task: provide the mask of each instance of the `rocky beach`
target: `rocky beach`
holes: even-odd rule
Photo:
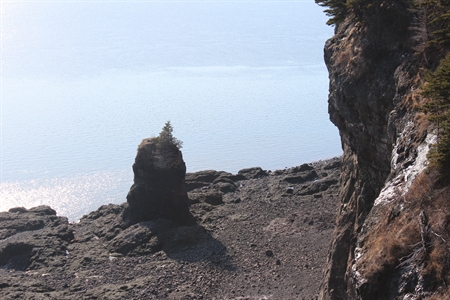
[[[340,204],[337,197],[341,158],[335,158],[282,170],[268,171],[257,168],[244,169],[235,174],[213,170],[185,174],[185,188],[188,196],[190,220],[181,224],[169,218],[157,217],[129,225],[122,215],[129,203],[105,205],[81,218],[78,222],[72,223],[49,207],[42,206],[29,209],[14,208],[0,214],[0,299],[316,299],[335,223],[335,212]]]

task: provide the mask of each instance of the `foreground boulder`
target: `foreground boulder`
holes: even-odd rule
[[[160,137],[154,138],[144,139],[138,148],[137,156],[133,165],[134,178],[134,182],[127,196],[127,203],[124,211],[123,218],[127,225],[134,224],[144,221],[156,220],[160,218],[168,219],[180,224],[186,224],[191,218],[189,210],[189,201],[185,184],[186,166],[178,146],[169,140],[165,140]]]

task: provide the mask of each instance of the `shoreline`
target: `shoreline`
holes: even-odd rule
[[[35,197],[44,188],[46,194],[50,194],[54,199],[49,202],[42,201],[38,198],[32,198],[32,204],[21,205],[21,204],[5,206],[1,211],[7,211],[12,208],[19,207],[24,207],[28,209],[41,205],[47,205],[55,209],[58,215],[68,217],[70,222],[77,222],[81,219],[83,215],[88,214],[102,205],[113,204],[120,204],[126,201],[126,196],[132,184],[132,178],[133,174],[131,169],[125,173],[127,177],[123,176],[118,179],[121,182],[127,180],[125,188],[119,188],[124,191],[119,194],[118,187],[114,186],[106,191],[114,190],[115,192],[109,196],[113,201],[108,202],[96,201],[95,198],[88,202],[85,195],[80,194],[82,190],[74,192],[77,196],[65,195],[62,187],[53,190],[46,181],[50,181],[55,182],[55,178],[36,180],[42,182],[36,186],[29,186],[29,180],[23,182],[17,181],[18,185],[30,189],[19,195],[22,198],[28,196]],[[101,182],[105,182],[109,185],[114,184],[114,179],[109,176],[110,172],[106,171],[106,176],[100,172],[95,172],[87,174],[78,175],[71,177],[62,177],[63,182],[72,179],[78,181],[72,185],[80,185],[90,191],[95,191],[95,186]],[[86,207],[76,215],[72,214],[73,210],[69,208],[61,209],[60,205],[61,201],[71,203],[77,202]],[[319,165],[330,160],[340,159],[341,155],[330,158],[306,163],[313,165]],[[288,169],[295,168],[295,166],[273,170],[270,172],[277,172]],[[200,173],[209,170],[202,170],[193,172],[186,172],[190,174]],[[88,180],[89,174],[96,174],[95,178]],[[99,194],[107,188],[100,186]],[[89,182],[89,186],[85,187],[84,181]],[[214,170],[217,171],[232,174],[232,172]],[[78,184],[79,179],[84,182]],[[59,201],[58,205],[54,204]],[[266,171],[269,172],[268,168]]]

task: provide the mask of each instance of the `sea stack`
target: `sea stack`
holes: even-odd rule
[[[123,218],[127,225],[131,225],[144,221],[156,220],[160,218],[168,219],[179,224],[185,224],[191,219],[191,215],[189,211],[189,201],[185,184],[186,166],[180,150],[181,142],[175,139],[171,134],[172,128],[168,121],[159,137],[144,139],[139,146],[133,167],[134,177],[134,183],[131,187],[127,197],[127,204],[123,214]]]

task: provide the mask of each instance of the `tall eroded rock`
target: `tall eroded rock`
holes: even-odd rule
[[[163,218],[168,219],[180,224],[185,224],[190,220],[189,203],[185,183],[186,166],[179,148],[181,143],[172,137],[170,131],[168,137],[163,135],[164,129],[159,137],[154,138],[144,139],[138,148],[137,156],[133,165],[134,181],[127,196],[127,205],[124,211],[123,217],[125,222],[129,225],[144,221],[155,220],[159,218]]]

